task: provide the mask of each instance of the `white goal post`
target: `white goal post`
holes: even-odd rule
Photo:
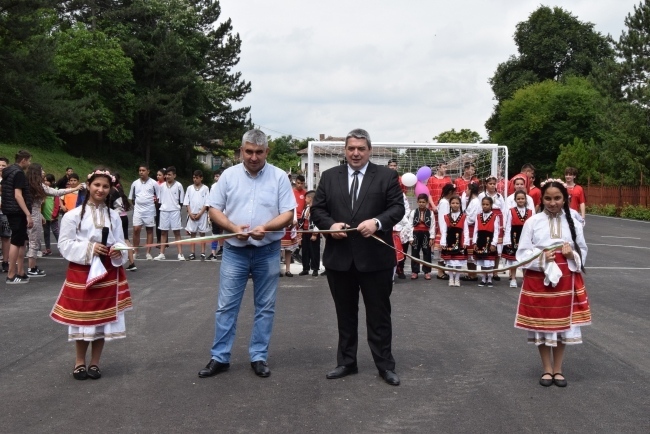
[[[462,175],[465,163],[472,163],[476,170],[475,175],[481,180],[491,175],[504,180],[504,193],[507,197],[508,163],[508,151],[506,146],[494,144],[442,143],[413,143],[373,142],[370,161],[379,165],[387,165],[389,160],[394,159],[398,162],[398,170],[400,174],[409,172],[415,174],[421,166],[431,166],[432,174],[436,173],[438,165],[442,162],[447,163],[447,175],[451,176],[452,180]],[[310,141],[306,150],[300,151],[301,161],[301,168],[305,173],[308,189],[316,189],[322,172],[328,169],[345,163],[344,142]]]

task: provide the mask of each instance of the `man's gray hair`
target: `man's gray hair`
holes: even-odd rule
[[[246,143],[250,143],[255,145],[264,147],[268,147],[268,142],[267,137],[265,133],[258,129],[253,129],[248,131],[243,135],[242,142],[243,147]]]
[[[347,142],[349,138],[364,139],[367,141],[367,144],[370,149],[371,147],[371,139],[369,134],[366,130],[358,128],[359,129],[354,129],[348,133],[345,139],[345,143],[347,147]]]

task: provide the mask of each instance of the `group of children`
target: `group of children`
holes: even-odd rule
[[[479,287],[493,287],[493,281],[501,279],[494,270],[504,258],[506,266],[512,266],[517,262],[516,257],[520,236],[525,222],[539,210],[541,195],[537,195],[537,201],[527,193],[533,192],[534,168],[530,163],[523,166],[522,172],[511,179],[509,188],[514,192],[507,197],[503,196],[503,182],[498,188],[499,180],[494,176],[489,176],[481,183],[471,170],[471,164],[467,164],[464,171],[465,176],[452,183],[449,177],[438,176],[444,183],[431,183],[440,196],[436,198],[421,193],[417,198],[417,205],[394,230],[401,231],[401,239],[408,239],[408,244],[402,244],[402,252],[411,246],[411,256],[420,260],[420,251],[424,262],[431,263],[435,253],[439,254],[439,265],[447,268],[475,270],[480,266],[480,273],[469,272],[463,277],[460,271],[439,271],[436,278],[449,281],[449,286],[460,286],[461,280],[478,282]],[[584,225],[585,202],[583,189],[573,183],[577,173],[576,168],[568,167],[565,171],[571,206],[574,218]],[[417,261],[411,260],[411,279],[418,279],[421,266]],[[516,268],[511,268],[509,273],[510,287],[517,288]],[[432,268],[423,264],[424,280],[430,280]],[[444,174],[444,163],[436,174]],[[461,184],[465,187],[460,191],[456,188]],[[401,276],[398,265],[398,276],[404,278],[403,271]]]

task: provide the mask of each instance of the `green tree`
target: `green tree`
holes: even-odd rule
[[[481,140],[481,136],[476,132],[469,129],[462,129],[458,132],[453,129],[443,132],[433,138],[433,140],[439,143],[479,143]]]
[[[518,90],[512,98],[503,102],[499,121],[493,134],[494,142],[508,146],[509,154],[509,173],[527,163],[533,163],[541,177],[554,172],[561,144],[572,143],[575,137],[583,140],[598,139],[601,132],[599,118],[603,114],[604,98],[586,78],[570,77],[562,82],[549,80]]]
[[[275,139],[269,139],[269,145],[270,149],[268,157],[268,161],[272,164],[286,171],[297,172],[300,168],[300,158],[296,153],[300,148],[301,140],[294,139],[291,135],[284,135]]]
[[[650,90],[648,86],[650,79],[650,54],[647,49],[650,44],[650,0],[646,0],[634,7],[634,13],[629,13],[624,22],[627,29],[622,32],[619,41],[615,44],[618,57],[621,61],[621,83],[625,99],[632,103],[637,104],[645,108],[650,108]]]
[[[598,149],[594,140],[591,138],[587,144],[582,139],[575,137],[572,143],[562,144],[558,147],[560,151],[556,163],[556,169],[554,175],[559,178],[563,178],[565,167],[575,167],[579,173],[576,182],[580,184],[587,184],[588,179],[595,180],[600,180],[600,161]]]
[[[558,80],[570,76],[589,76],[596,66],[613,59],[613,50],[608,39],[593,29],[594,24],[582,22],[562,8],[542,6],[529,15],[528,20],[518,24],[514,36],[514,40],[518,50],[518,55],[512,56],[505,62],[498,65],[494,75],[489,81],[497,101],[493,114],[485,124],[490,135],[499,122],[501,104],[514,95],[516,91],[528,85],[548,80]]]

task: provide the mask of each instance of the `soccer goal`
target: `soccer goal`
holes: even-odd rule
[[[387,165],[389,160],[394,159],[398,162],[398,170],[399,174],[410,172],[415,174],[420,167],[429,166],[434,175],[440,163],[447,163],[447,174],[453,179],[463,175],[463,169],[468,162],[475,166],[475,175],[481,180],[491,175],[496,176],[498,180],[507,180],[508,154],[507,147],[495,144],[439,143],[410,143],[372,142],[371,162],[380,165]],[[344,148],[345,142],[312,141],[308,143],[307,152],[301,154],[301,164],[306,176],[309,189],[315,189],[319,183],[321,173],[330,168],[346,163]],[[507,195],[507,182],[503,182],[505,195]]]

